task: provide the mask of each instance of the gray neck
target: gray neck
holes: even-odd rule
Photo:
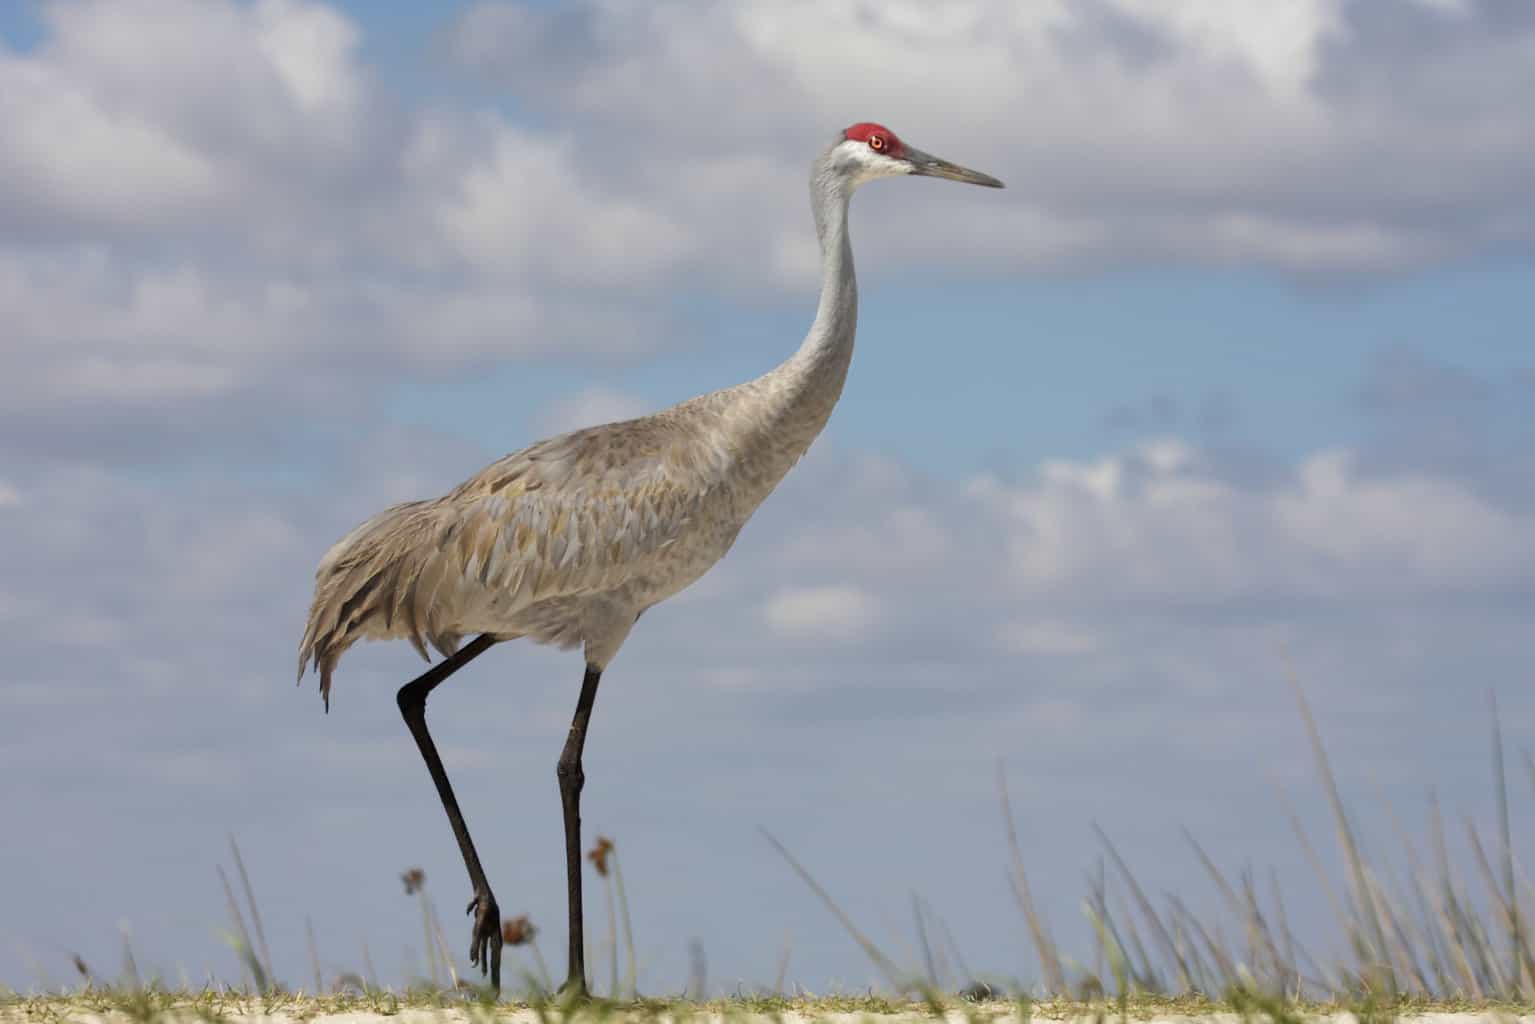
[[[802,374],[819,375],[829,371],[836,375],[838,391],[852,353],[857,315],[857,286],[847,221],[850,191],[841,177],[832,174],[822,161],[818,161],[811,180],[812,207],[823,256],[822,292],[815,321],[799,349],[783,367]]]
[[[718,394],[731,396],[724,415],[736,450],[734,495],[745,504],[742,510],[749,515],[807,450],[826,423],[842,391],[853,348],[857,307],[856,283],[847,224],[850,190],[845,177],[832,171],[829,152],[814,164],[811,182],[812,205],[823,254],[823,284],[816,318],[801,346],[790,358],[758,379]]]
[[[760,380],[767,386],[762,397],[775,435],[773,447],[791,452],[796,460],[823,428],[842,390],[853,350],[857,313],[857,288],[847,221],[851,190],[844,176],[833,171],[824,157],[815,164],[811,180],[811,200],[823,257],[822,288],[816,318],[797,352]]]

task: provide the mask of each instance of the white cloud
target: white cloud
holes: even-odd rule
[[[0,403],[21,433],[66,417],[74,431],[109,420],[120,438],[125,415],[164,417],[164,403],[223,403],[231,421],[246,402],[269,409],[336,406],[413,366],[538,354],[625,353],[657,347],[665,336],[659,303],[638,304],[632,287],[653,284],[690,250],[687,230],[631,192],[594,174],[558,135],[516,128],[502,116],[442,108],[395,108],[359,58],[361,30],[335,8],[308,0],[83,2],[46,7],[42,42],[27,52],[0,55],[0,271],[0,310],[9,343],[0,350]]]
[[[218,172],[213,162],[158,126],[140,118],[111,115],[58,70],[36,66],[33,61],[0,60],[0,119],[8,142],[0,152],[0,176],[18,204],[59,217],[74,218],[111,225],[141,227],[188,216],[212,206],[222,195]]]
[[[1012,586],[1021,594],[1108,601],[1173,599],[1208,604],[1242,598],[1285,595],[1323,601],[1455,591],[1467,586],[1493,587],[1528,578],[1535,570],[1535,516],[1502,507],[1464,483],[1409,474],[1370,478],[1357,470],[1347,451],[1321,451],[1302,461],[1289,481],[1271,488],[1244,487],[1222,478],[1187,446],[1165,440],[1091,462],[1045,463],[1036,482],[1013,487],[981,479],[971,486],[977,498],[1000,509],[1011,524],[1008,541]]]
[[[1510,98],[1531,91],[1528,35],[1420,4],[1389,39],[1339,0],[1312,0],[1261,13],[1206,2],[1015,5],[981,0],[943,6],[793,3],[773,8],[585,2],[553,8],[494,5],[472,8],[449,34],[452,52],[515,92],[520,120],[458,102],[405,106],[376,81],[358,24],[315,0],[80,2],[45,7],[41,42],[0,57],[0,312],[12,343],[0,351],[0,405],[18,432],[110,421],[115,438],[157,402],[288,411],[353,407],[419,366],[546,356],[589,357],[657,350],[676,335],[658,289],[752,294],[815,286],[819,264],[805,205],[804,167],[832,129],[858,117],[886,117],[915,141],[1005,177],[1005,194],[929,182],[882,183],[860,199],[854,227],[865,266],[986,267],[988,273],[1185,259],[1313,272],[1393,270],[1535,240],[1535,217],[1516,201],[1535,161],[1535,129]],[[1428,46],[1438,28],[1453,33],[1453,45]]]
[[[355,157],[363,125],[356,113],[366,89],[355,59],[356,33],[346,20],[326,6],[289,0],[268,0],[255,4],[125,1],[49,5],[45,13],[48,35],[34,52],[0,58],[0,124],[9,142],[0,175],[14,207],[40,209],[68,224],[146,229],[204,221],[254,222],[284,201],[304,198],[295,177],[307,185]],[[289,173],[287,197],[274,181],[260,178],[276,162]]]
[[[1308,0],[1280,5],[1234,5],[1215,0],[1179,0],[1170,4],[1153,0],[1114,0],[1114,7],[1139,22],[1163,28],[1186,48],[1216,62],[1224,58],[1251,70],[1268,92],[1303,102],[1311,80],[1318,70],[1320,44],[1339,29],[1339,5],[1331,0]]]
[[[459,165],[434,174],[431,222],[456,255],[478,272],[499,277],[551,276],[578,286],[623,284],[650,280],[674,266],[687,247],[686,230],[657,210],[631,198],[608,195],[584,182],[582,162],[567,145],[491,120],[479,125],[483,149],[465,165],[462,150],[450,154]]]
[[[22,501],[21,494],[14,486],[0,479],[0,508],[21,506]]]
[[[852,642],[878,620],[878,603],[872,595],[857,587],[845,585],[790,588],[773,595],[762,609],[767,623],[780,634],[790,637]]]
[[[358,42],[358,32],[352,24],[330,8],[287,0],[261,0],[254,14],[260,28],[258,44],[298,106],[310,114],[327,112],[350,113],[360,101],[362,91],[356,76],[349,71],[351,56]]]
[[[1302,273],[1396,271],[1535,237],[1535,219],[1519,210],[1516,182],[1535,166],[1535,132],[1508,99],[1533,86],[1529,34],[1427,7],[1407,8],[1396,31],[1382,32],[1363,5],[1321,0],[1259,8],[1204,0],[1018,4],[989,0],[942,5],[801,2],[697,8],[668,2],[639,8],[606,0],[588,0],[553,11],[521,4],[483,3],[459,21],[456,49],[462,60],[556,115],[596,126],[582,157],[596,165],[616,146],[625,150],[614,174],[648,190],[647,205],[705,233],[699,245],[738,281],[759,284],[764,265],[802,285],[815,281],[801,248],[803,191],[781,169],[799,167],[830,130],[857,119],[884,119],[918,145],[996,173],[1010,184],[1006,196],[961,195],[909,183],[880,188],[880,214],[861,216],[856,229],[882,257],[909,263],[977,261],[1014,268],[1132,263],[1176,258],[1214,264],[1256,264]],[[1384,161],[1398,169],[1387,181],[1377,174]],[[1443,43],[1446,28],[1462,33],[1453,46]],[[561,54],[556,67],[536,59],[544,53]]]

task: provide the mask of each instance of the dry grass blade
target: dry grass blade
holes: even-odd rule
[[[618,958],[617,915],[611,878],[604,877],[604,891],[608,922],[607,943],[609,950],[610,982],[609,997],[615,999],[620,998]]]
[[[120,933],[123,945],[123,970],[125,981],[129,988],[136,991],[142,988],[142,984],[128,926],[125,922],[120,927]]]
[[[1100,887],[1097,893],[1097,907],[1090,904],[1087,908],[1088,917],[1096,935],[1099,949],[1103,951],[1107,959],[1110,973],[1114,976],[1116,986],[1115,993],[1123,1006],[1131,993],[1132,987],[1131,967],[1126,956],[1123,945],[1108,919],[1106,911],[1106,890]],[[1121,1019],[1129,1019],[1122,1012]],[[1100,971],[1098,978],[1101,984],[1102,975]]]
[[[1421,936],[1429,961],[1429,967],[1434,976],[1434,991],[1441,994],[1454,993],[1466,995],[1453,976],[1454,968],[1442,934],[1441,919],[1434,909],[1431,897],[1432,887],[1425,871],[1419,868],[1414,870],[1413,885],[1413,894],[1422,924]]]
[[[1170,964],[1176,968],[1179,990],[1187,990],[1192,982],[1190,971],[1168,931],[1115,846],[1100,826],[1095,821],[1092,826],[1099,839],[1103,843],[1154,937]],[[1144,960],[1144,949],[1140,953]]]
[[[1514,993],[1529,996],[1535,981],[1535,963],[1531,963],[1527,949],[1522,924],[1514,869],[1507,787],[1501,725],[1495,693],[1489,693],[1489,706],[1492,728],[1494,771],[1496,785],[1497,809],[1502,858],[1504,897],[1506,909],[1511,961],[1510,967]]]
[[[436,955],[445,966],[452,990],[457,991],[460,986],[460,980],[456,971],[456,967],[439,918],[435,910],[435,904],[428,901],[427,906],[429,911],[435,945]]]
[[[1219,943],[1214,941],[1205,927],[1176,897],[1169,896],[1172,905],[1193,931],[1196,938],[1205,948],[1219,973],[1218,986],[1206,986],[1207,991],[1224,990],[1238,984],[1240,980],[1236,966]]]
[[[234,938],[247,951],[253,949],[251,939],[238,904],[227,876],[221,865],[215,865],[226,897],[226,903],[234,930]],[[265,989],[259,972],[251,972],[249,976],[258,989]],[[245,957],[240,957],[243,969],[245,966]]]
[[[1240,916],[1242,909],[1241,903],[1235,891],[1214,862],[1187,828],[1183,827],[1181,831],[1202,865],[1215,883],[1230,911],[1235,916]]]
[[[965,959],[945,919],[933,911],[931,907],[925,907],[926,913],[935,920],[943,937],[949,954],[966,980],[973,980],[975,976]]]
[[[1096,874],[1088,877],[1089,894],[1086,901],[1090,916],[1106,914],[1106,879],[1104,861],[1100,854],[1096,864]],[[1094,952],[1094,977],[1101,982],[1105,972],[1105,960],[1106,952],[1102,928],[1095,927],[1093,934],[1095,943]]]
[[[1194,980],[1195,990],[1201,992],[1219,991],[1221,986],[1212,983],[1212,974],[1196,943],[1190,939],[1188,924],[1186,920],[1187,912],[1179,902],[1169,894],[1164,893],[1168,906],[1168,918],[1174,939],[1178,946],[1181,954],[1189,965]]]
[[[1123,931],[1127,942],[1125,946],[1128,975],[1137,991],[1147,993],[1161,993],[1165,988],[1138,932],[1133,914],[1116,892],[1114,906],[1114,920],[1123,922]]]
[[[774,984],[772,991],[776,994],[782,995],[792,954],[792,939],[790,934],[786,932],[783,946],[780,952]]]
[[[1435,897],[1434,901],[1444,941],[1453,956],[1455,967],[1459,970],[1464,988],[1474,998],[1481,999],[1485,996],[1480,977],[1466,947],[1463,922],[1450,870],[1445,832],[1436,794],[1430,791],[1430,824],[1438,882],[1434,889]]]
[[[1394,970],[1400,975],[1412,980],[1418,995],[1424,996],[1428,994],[1427,984],[1401,923],[1402,915],[1398,906],[1377,878],[1367,868],[1366,879],[1371,888],[1372,901],[1384,919],[1385,932]]]
[[[1332,884],[1313,845],[1298,816],[1282,792],[1276,795],[1285,810],[1287,818],[1313,872],[1344,934],[1352,945],[1357,945],[1356,924],[1353,918],[1347,913]]]
[[[614,883],[617,895],[626,950],[626,972],[623,993],[629,998],[637,998],[637,955],[634,942],[630,910],[627,901],[619,857],[615,847],[611,852]]]
[[[1281,984],[1281,995],[1287,998],[1297,998],[1301,995],[1298,980],[1299,972],[1296,960],[1296,942],[1289,926],[1277,872],[1270,868],[1270,885],[1280,936],[1284,944],[1283,957],[1285,975]]]
[[[1363,862],[1345,812],[1321,737],[1287,654],[1285,660],[1287,672],[1325,788],[1334,817],[1336,829],[1348,863],[1355,901],[1368,929],[1373,950],[1368,944],[1362,944],[1362,976],[1375,976],[1385,994],[1393,1000],[1397,993],[1396,980],[1390,966],[1384,930],[1364,876]]]
[[[313,973],[314,991],[317,996],[324,994],[324,988],[316,939],[311,918],[307,914],[305,920],[306,936],[309,956]]]
[[[1442,943],[1434,924],[1436,916],[1430,909],[1425,893],[1427,875],[1414,844],[1391,803],[1386,800],[1385,808],[1400,848],[1407,858],[1409,890],[1417,911],[1417,921],[1412,914],[1402,913],[1398,919],[1399,927],[1411,934],[1402,936],[1402,941],[1413,951],[1420,984],[1430,992],[1450,992],[1454,987],[1450,982]],[[1418,950],[1426,960],[1426,967],[1422,967],[1417,957]],[[1428,979],[1427,974],[1433,974],[1432,983]]]
[[[1047,987],[1053,993],[1064,993],[1068,991],[1057,948],[1033,902],[1027,879],[1003,769],[999,761],[998,766],[998,784],[1012,864],[1013,889],[1033,940]]]
[[[911,987],[901,976],[898,968],[847,916],[825,890],[793,856],[780,841],[764,828],[758,828],[766,839],[827,907],[860,946],[893,987],[902,992],[908,992]]]
[[[1090,918],[1100,939],[1106,936],[1110,941],[1106,947],[1100,942],[1100,954],[1107,956],[1109,967],[1120,987],[1117,994],[1123,997],[1129,994],[1132,988],[1138,991],[1155,992],[1158,987],[1148,965],[1144,964],[1144,949],[1140,950],[1143,960],[1139,967],[1133,959],[1135,945],[1126,942],[1116,921],[1124,920],[1133,935],[1133,921],[1128,914],[1116,916],[1109,906],[1109,892],[1103,859],[1099,857],[1093,903],[1090,912]]]
[[[236,841],[232,833],[228,837],[236,868],[242,883],[242,888],[250,911],[252,924],[260,947],[262,962],[267,978],[276,983],[270,952],[259,912],[254,898],[253,889]]]
[[[1505,900],[1475,826],[1468,817],[1463,821],[1476,864],[1489,893],[1489,902],[1507,929],[1513,917],[1509,906]],[[1494,974],[1494,993],[1507,997],[1517,990],[1521,964],[1515,960],[1512,973],[1506,972],[1501,961],[1487,941],[1485,955],[1488,962],[1487,966]]]
[[[940,985],[937,969],[924,920],[919,896],[914,890],[911,895],[912,909],[914,921],[925,970],[925,974],[928,984],[935,989]]]
[[[1260,951],[1269,964],[1273,975],[1274,995],[1283,995],[1285,979],[1285,964],[1265,917],[1262,913],[1256,892],[1256,887],[1250,870],[1244,870],[1242,878],[1244,898],[1244,916],[1248,926],[1248,940],[1252,951],[1252,962],[1257,965]]]
[[[362,943],[362,953],[367,983],[371,989],[376,990],[380,988],[377,973],[373,963],[367,942],[365,939]]]

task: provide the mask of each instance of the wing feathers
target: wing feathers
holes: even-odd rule
[[[611,590],[654,569],[688,525],[699,503],[718,482],[719,462],[708,453],[676,450],[697,443],[653,417],[560,436],[501,459],[442,498],[393,506],[361,525],[334,546],[317,568],[315,593],[301,645],[299,676],[311,665],[318,670],[327,707],[331,675],[342,654],[360,639],[405,638],[426,658],[428,644],[447,656],[467,633],[487,630],[486,621],[505,622],[507,635],[519,632],[515,617],[538,602]],[[648,430],[658,436],[633,437]]]

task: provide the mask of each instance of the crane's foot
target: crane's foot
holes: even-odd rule
[[[472,966],[479,966],[483,978],[488,973],[492,987],[499,992],[500,988],[500,973],[503,942],[499,910],[493,895],[487,891],[472,898],[465,911],[474,916],[469,959]]]
[[[569,1002],[584,1002],[592,1000],[584,976],[573,976],[568,978],[556,992],[556,1000],[562,1003]]]

